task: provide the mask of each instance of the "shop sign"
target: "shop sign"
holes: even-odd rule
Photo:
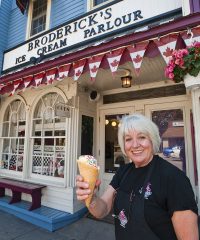
[[[71,107],[63,103],[59,103],[55,105],[55,115],[58,117],[63,117],[70,118],[71,114],[70,115],[71,110],[70,112]]]
[[[37,38],[31,39],[27,41],[23,44],[13,49],[6,51],[4,55],[3,71],[19,66],[26,63],[32,62],[42,56],[54,53],[55,54],[62,49],[70,50],[70,49],[82,46],[87,43],[93,41],[97,38],[102,38],[110,33],[119,31],[119,30],[133,26],[138,23],[144,21],[144,25],[146,20],[173,10],[181,7],[181,1],[177,0],[170,0],[166,1],[154,0],[154,7],[152,7],[152,1],[140,0],[142,1],[134,1],[134,5],[132,0],[123,0],[112,5],[88,14],[83,17],[67,23],[45,34],[41,35]]]
[[[173,123],[172,121],[172,126],[175,127],[183,127],[184,126],[184,122],[182,121],[174,121]]]

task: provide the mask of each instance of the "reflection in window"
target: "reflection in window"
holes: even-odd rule
[[[19,100],[15,100],[9,104],[4,115],[3,124],[3,128],[1,140],[2,148],[1,158],[0,165],[1,168],[4,169],[21,172],[23,171],[23,160],[24,152],[25,134],[26,116],[25,105]]]
[[[162,142],[161,143],[160,151],[159,155],[179,168],[184,171],[186,171],[185,147],[184,134],[184,130],[183,111],[180,109],[172,109],[174,110],[169,110],[153,111],[152,114],[152,119],[155,124],[159,127],[159,130]]]
[[[33,124],[31,141],[32,143],[32,173],[37,174],[49,176],[64,178],[65,154],[65,143],[66,135],[65,137],[66,121],[66,117],[61,116],[56,114],[55,109],[60,104],[65,105],[64,101],[62,97],[56,93],[49,93],[41,98],[35,108],[34,115],[32,122]]]
[[[118,143],[118,127],[120,123],[120,121],[123,116],[122,114],[117,114],[119,115],[106,115],[105,118],[105,172],[115,172],[119,166],[124,164],[128,162],[128,160],[122,153]]]

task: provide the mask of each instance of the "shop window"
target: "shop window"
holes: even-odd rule
[[[32,158],[32,173],[37,174],[48,176],[64,178],[65,161],[66,131],[66,117],[57,115],[55,109],[60,105],[65,105],[64,101],[62,97],[56,93],[49,93],[41,98],[38,102],[35,108],[32,123],[32,131],[31,142],[32,150],[31,148]]]
[[[15,100],[9,104],[5,112],[3,121],[2,125],[1,148],[1,150],[2,148],[0,165],[1,169],[6,169],[8,170],[22,172],[23,170],[24,145],[25,141],[25,136],[26,114],[25,107],[24,103],[19,100]]]
[[[156,124],[158,126],[161,138],[161,143],[159,155],[163,158],[165,159],[185,172],[186,172],[186,167],[185,148],[184,129],[183,110],[181,109],[168,109],[170,110],[166,110],[154,111],[152,113],[152,119]]]
[[[93,153],[93,121],[94,123],[93,117],[82,115],[82,122],[81,139],[81,155],[92,155]]]
[[[50,0],[32,0],[31,2],[30,0],[29,10],[28,29],[28,37],[30,37],[40,33],[48,29],[49,28],[49,24],[50,6]]]

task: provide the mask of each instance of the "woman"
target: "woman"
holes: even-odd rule
[[[182,171],[158,156],[154,154],[159,151],[160,142],[161,142],[157,126],[150,120],[142,115],[134,114],[123,118],[118,131],[118,139],[122,152],[130,159],[131,163],[121,166],[113,178],[107,189],[101,197],[94,196],[88,210],[97,218],[102,218],[108,214],[113,207],[115,220],[115,234],[117,240],[144,240],[159,240],[173,240],[177,239],[182,240],[198,240],[197,209],[193,191],[189,180]],[[81,176],[77,176],[77,198],[80,200],[85,200],[90,192],[88,185]],[[98,179],[96,186],[101,185]]]

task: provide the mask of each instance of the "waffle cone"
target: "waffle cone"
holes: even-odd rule
[[[86,206],[89,207],[93,194],[95,187],[96,181],[98,177],[99,172],[98,168],[95,167],[91,165],[88,165],[88,164],[81,161],[77,160],[78,165],[80,174],[84,179],[84,181],[89,183],[89,187],[91,191],[91,193],[87,199],[85,201]]]

